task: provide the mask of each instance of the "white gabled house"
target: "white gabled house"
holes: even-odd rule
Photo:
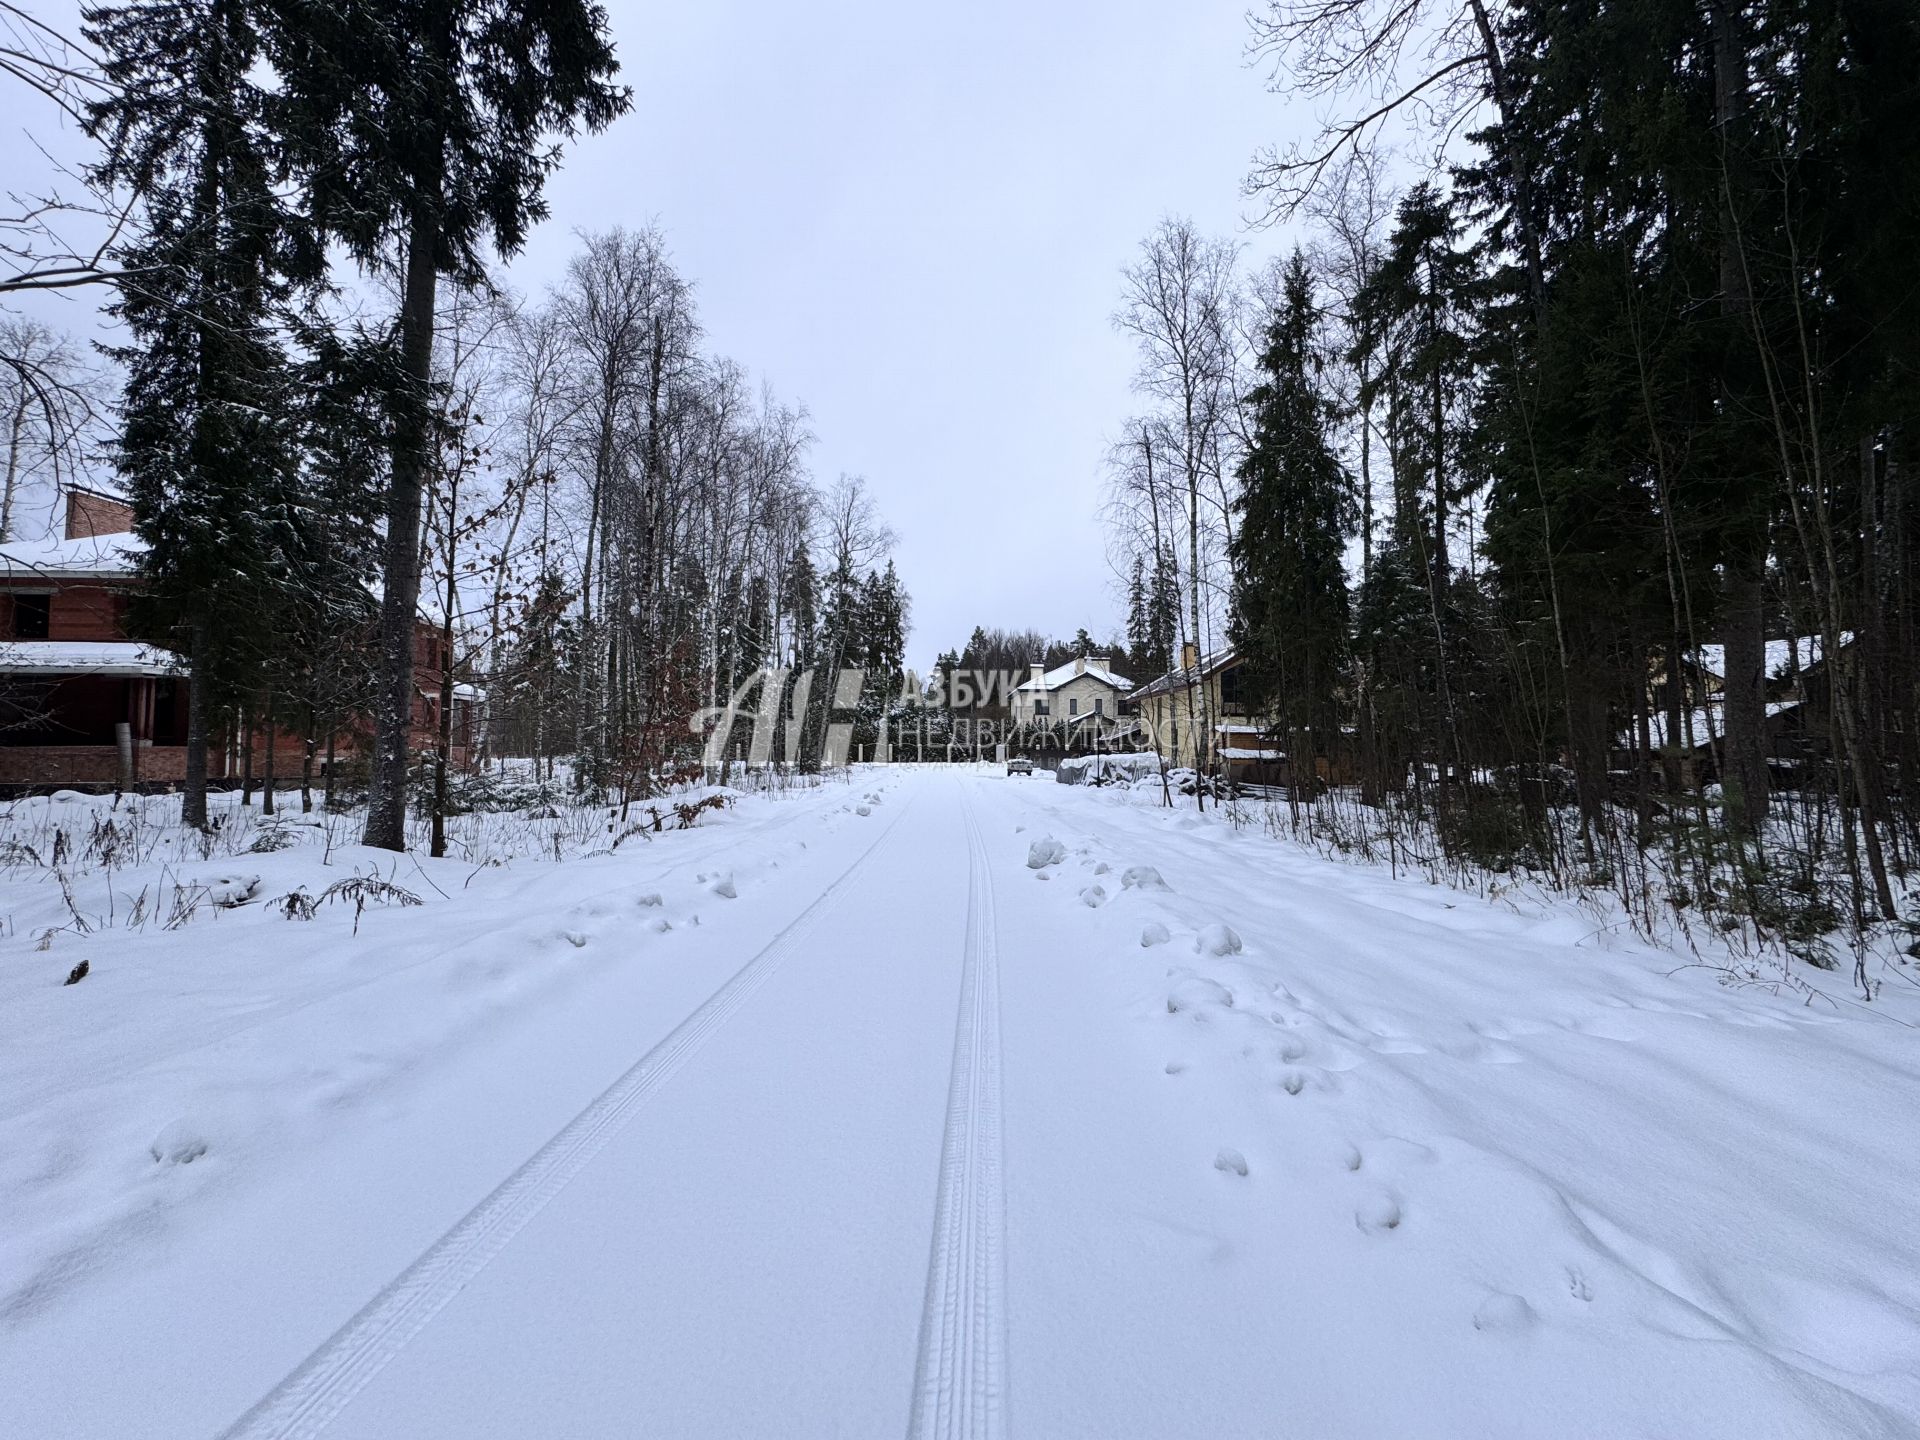
[[[1096,655],[1078,659],[1045,672],[1035,665],[1031,677],[1012,692],[1012,720],[1019,726],[1035,725],[1083,731],[1090,736],[1108,736],[1122,727],[1121,702],[1134,688],[1131,679],[1112,673],[1106,656]]]

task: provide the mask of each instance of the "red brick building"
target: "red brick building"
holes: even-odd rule
[[[150,788],[179,783],[184,774],[187,702],[191,680],[181,657],[128,638],[127,597],[137,585],[138,540],[131,533],[132,514],[125,501],[106,493],[76,489],[68,493],[64,533],[60,538],[0,545],[0,788],[108,788],[128,783]],[[422,752],[436,747],[444,647],[437,627],[421,622],[416,631],[413,748]],[[453,762],[464,768],[473,748],[478,693],[465,684],[456,687]],[[240,773],[239,745],[218,735],[209,742],[209,779],[232,780]],[[283,772],[297,767],[301,741],[282,732],[275,743],[285,757]],[[348,756],[365,747],[367,726],[338,738],[337,752]],[[266,739],[255,736],[256,757]]]

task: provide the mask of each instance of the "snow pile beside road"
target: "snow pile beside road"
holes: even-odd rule
[[[1074,785],[1130,782],[1148,776],[1158,776],[1161,763],[1159,756],[1151,752],[1130,752],[1069,757],[1060,761],[1054,775],[1060,783]]]

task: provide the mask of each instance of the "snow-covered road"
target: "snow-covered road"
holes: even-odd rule
[[[302,1113],[216,1135],[190,1191],[167,1164],[84,1243],[63,1230],[0,1310],[0,1433],[36,1437],[924,1436],[929,1437],[1791,1437],[1920,1435],[1920,1242],[1909,1217],[1920,1182],[1913,1009],[1868,1012],[1727,987],[1560,904],[1486,901],[1320,860],[1257,833],[1046,780],[901,769],[694,833],[664,870],[645,852],[579,863],[466,918],[469,960],[566,935],[537,984],[513,970],[512,1004],[341,1100],[358,1022],[458,1000],[480,982],[458,956],[230,1018],[159,1046],[122,1027],[13,1110],[15,1132],[61,1154],[52,1133],[148,1086],[163,1097],[126,1130],[145,1135],[220,1065],[266,1084],[275,1055],[341,1050]],[[93,1098],[69,1093],[90,1064],[117,1077]]]

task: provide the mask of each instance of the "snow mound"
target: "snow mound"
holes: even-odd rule
[[[1195,940],[1196,952],[1219,956],[1224,956],[1242,953],[1242,940],[1233,929],[1225,924],[1216,923],[1202,928]]]
[[[1157,869],[1150,865],[1135,865],[1127,868],[1122,874],[1122,882],[1123,888],[1147,891],[1169,891],[1170,887],[1164,881]]]
[[[1145,948],[1168,943],[1171,937],[1168,928],[1158,921],[1150,921],[1143,927],[1140,938],[1140,945]]]
[[[728,872],[716,878],[708,888],[710,893],[721,898],[732,899],[737,898],[738,893],[732,873]]]
[[[1098,908],[1106,903],[1108,897],[1105,888],[1096,883],[1081,890],[1079,897],[1082,903],[1090,908]]]
[[[196,882],[205,889],[208,901],[216,907],[230,908],[246,904],[257,895],[261,887],[261,876],[256,875],[227,875],[205,878]]]
[[[1218,1152],[1213,1163],[1216,1170],[1242,1177],[1248,1176],[1249,1170],[1247,1162],[1241,1153],[1231,1148],[1222,1148]]]
[[[1051,836],[1032,842],[1028,851],[1027,865],[1029,869],[1040,870],[1063,861],[1066,855],[1066,849],[1063,843]]]
[[[860,816],[870,816],[872,812],[870,804],[862,804],[856,807],[855,813]]]

